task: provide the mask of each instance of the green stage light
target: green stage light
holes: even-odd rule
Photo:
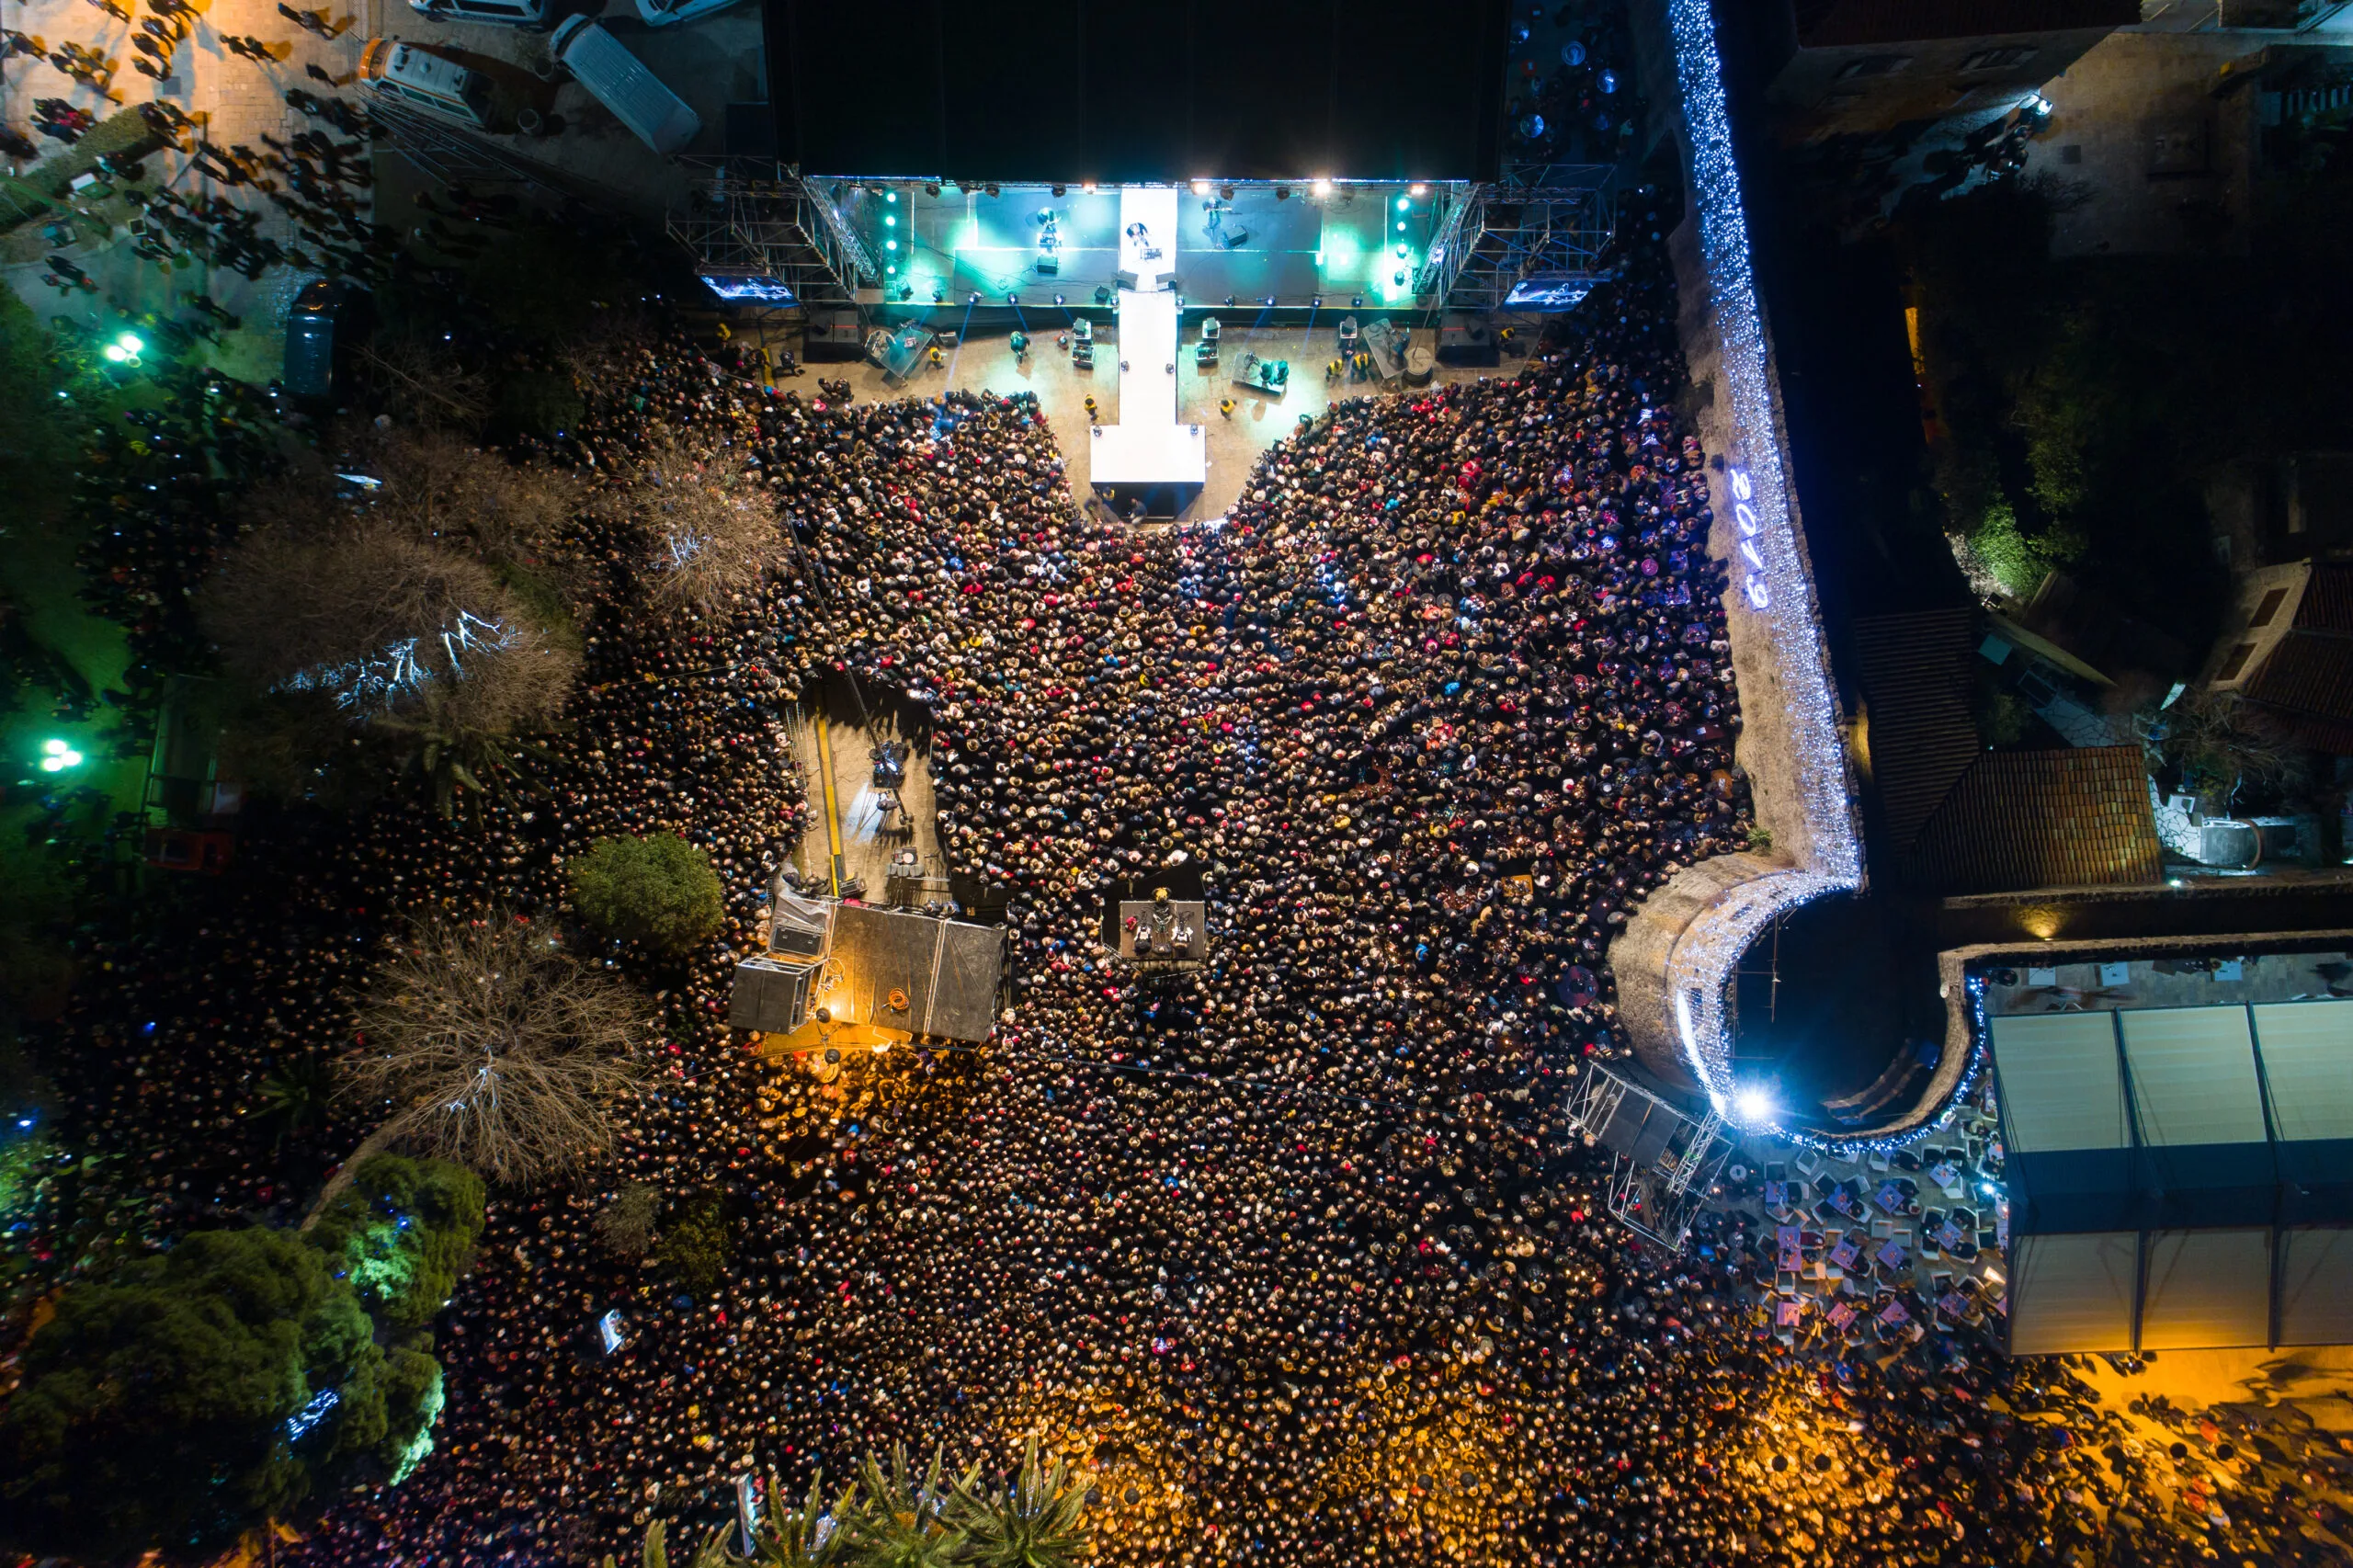
[[[143,342],[135,333],[124,332],[116,340],[118,345],[129,355],[136,355],[142,352],[144,347]]]
[[[884,221],[887,227],[895,227],[896,222],[896,219],[895,215],[886,215]]]
[[[885,241],[886,250],[894,251],[898,248],[898,243],[895,238],[892,238]]]
[[[79,766],[85,761],[83,754],[73,748],[64,741],[53,738],[43,742],[40,767],[43,771],[53,773]]]
[[[120,364],[126,362],[130,357],[129,353],[119,345],[111,344],[105,347],[102,351],[103,357],[110,362]]]
[[[1410,198],[1401,196],[1396,202],[1396,210],[1402,212],[1409,210],[1411,204]]]

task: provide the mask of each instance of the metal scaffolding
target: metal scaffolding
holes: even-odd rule
[[[1682,1250],[1693,1220],[1707,1201],[1733,1148],[1722,1118],[1711,1110],[1697,1119],[1655,1093],[1598,1064],[1586,1066],[1563,1107],[1571,1132],[1609,1150],[1614,1163],[1607,1197],[1611,1213],[1636,1233],[1673,1253]]]
[[[706,274],[743,274],[780,279],[800,303],[858,307],[862,291],[877,287],[881,272],[871,254],[832,203],[792,166],[761,159],[714,158],[686,160],[698,173],[684,204],[666,214],[665,232],[693,255],[699,270]]]
[[[369,118],[386,131],[385,142],[425,173],[446,185],[522,184],[557,196],[588,195],[583,185],[546,165],[522,156],[455,123],[401,103],[388,95],[377,94],[369,108]]]
[[[1526,282],[1587,287],[1607,276],[1600,268],[1616,227],[1615,165],[1513,165],[1495,184],[1449,187],[1447,210],[1439,216],[1427,259],[1416,282],[1417,291],[1432,299],[1431,318],[1446,311],[1493,312],[1512,307],[1514,290]]]

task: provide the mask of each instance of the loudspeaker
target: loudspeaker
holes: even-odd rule
[[[1441,321],[1436,357],[1443,364],[1461,367],[1495,367],[1501,360],[1491,329],[1483,317],[1461,312],[1449,314]]]
[[[1220,236],[1225,248],[1229,250],[1240,248],[1248,242],[1249,234],[1246,229],[1236,227],[1229,227],[1220,231]]]
[[[806,362],[847,362],[862,358],[864,352],[863,335],[856,311],[845,309],[813,309],[808,312],[801,358]]]

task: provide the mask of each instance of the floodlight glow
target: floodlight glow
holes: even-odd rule
[[[1332,181],[1327,178],[1318,178],[1313,182],[1312,189],[1314,195],[1320,198],[1329,196],[1333,189]]]
[[[886,250],[895,251],[898,247],[898,242],[893,238],[892,239],[887,239],[885,243]]]
[[[129,353],[118,345],[107,345],[102,351],[103,357],[110,362],[120,363],[127,361],[130,357]]]
[[[896,222],[896,219],[895,215],[886,215],[884,221],[886,227],[895,227]]]
[[[1409,210],[1411,206],[1411,199],[1407,197],[1400,197],[1396,203],[1396,210],[1402,212]]]
[[[1211,191],[1212,187],[1211,182],[1206,179],[1197,178],[1191,182],[1191,187],[1192,193],[1198,196],[1207,196]]]
[[[142,351],[144,346],[142,339],[133,333],[124,332],[119,335],[116,341],[123,348],[126,353],[134,355]]]
[[[886,192],[886,202],[895,203],[899,200],[898,193],[894,190]]]
[[[1760,1128],[1770,1124],[1776,1110],[1775,1102],[1770,1093],[1759,1086],[1750,1085],[1736,1090],[1734,1104],[1737,1119],[1745,1126]]]
[[[1427,194],[1427,187],[1426,184],[1417,182],[1409,186],[1409,192],[1411,196],[1418,198]]]

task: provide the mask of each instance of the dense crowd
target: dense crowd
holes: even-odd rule
[[[563,1562],[626,1547],[651,1517],[715,1526],[743,1470],[775,1467],[790,1487],[893,1440],[996,1463],[1027,1433],[1091,1466],[1110,1562],[1631,1563],[2053,1561],[2115,1530],[2108,1497],[2197,1528],[2148,1532],[2137,1561],[2188,1561],[2272,1533],[2283,1561],[2302,1548],[2255,1506],[2216,1523],[2142,1486],[2117,1416],[2063,1367],[2009,1365],[1950,1340],[1804,1363],[1760,1332],[1749,1257],[1721,1240],[1673,1259],[1644,1253],[1600,1210],[1595,1156],[1564,1135],[1556,1107],[1574,1074],[1616,1051],[1605,949],[1629,908],[1676,867],[1744,843],[1747,820],[1702,453],[1671,410],[1682,386],[1670,280],[1651,244],[1518,377],[1343,403],[1267,453],[1222,524],[1139,534],[1079,512],[1037,403],[976,392],[862,406],[766,391],[744,354],[665,334],[608,364],[574,433],[546,449],[593,490],[631,495],[682,446],[756,474],[790,538],[769,582],[699,619],[645,608],[657,555],[599,506],[565,548],[598,581],[570,732],[549,738],[530,790],[455,824],[399,792],[348,818],[297,807],[254,824],[228,877],[76,944],[94,974],[40,1044],[61,1071],[70,1132],[133,1166],[96,1179],[142,1199],[108,1215],[130,1246],[243,1212],[289,1216],[305,1195],[287,1173],[355,1130],[266,1121],[263,1084],[348,1047],[350,1003],[399,918],[506,909],[560,917],[563,858],[605,833],[676,830],[708,848],[731,890],[731,926],[711,949],[673,966],[609,949],[652,994],[662,1078],[624,1117],[615,1161],[576,1186],[499,1196],[475,1270],[438,1330],[450,1388],[437,1454],[400,1489],[339,1505],[286,1560],[347,1565]],[[894,1050],[827,1077],[762,1062],[722,1022],[733,959],[757,943],[763,888],[804,823],[784,723],[848,674],[921,711],[948,858],[1005,897],[1013,1002],[984,1050]],[[120,513],[90,558],[98,593],[157,664],[185,651],[185,596],[222,539],[218,494],[267,462],[245,400],[208,381],[221,410],[109,437],[85,501]],[[1200,973],[1150,985],[1103,957],[1095,936],[1106,889],[1171,868],[1205,881],[1212,958]],[[733,1263],[707,1293],[597,1244],[596,1216],[637,1183],[725,1210]],[[608,1355],[595,1324],[618,1307],[624,1343]]]

